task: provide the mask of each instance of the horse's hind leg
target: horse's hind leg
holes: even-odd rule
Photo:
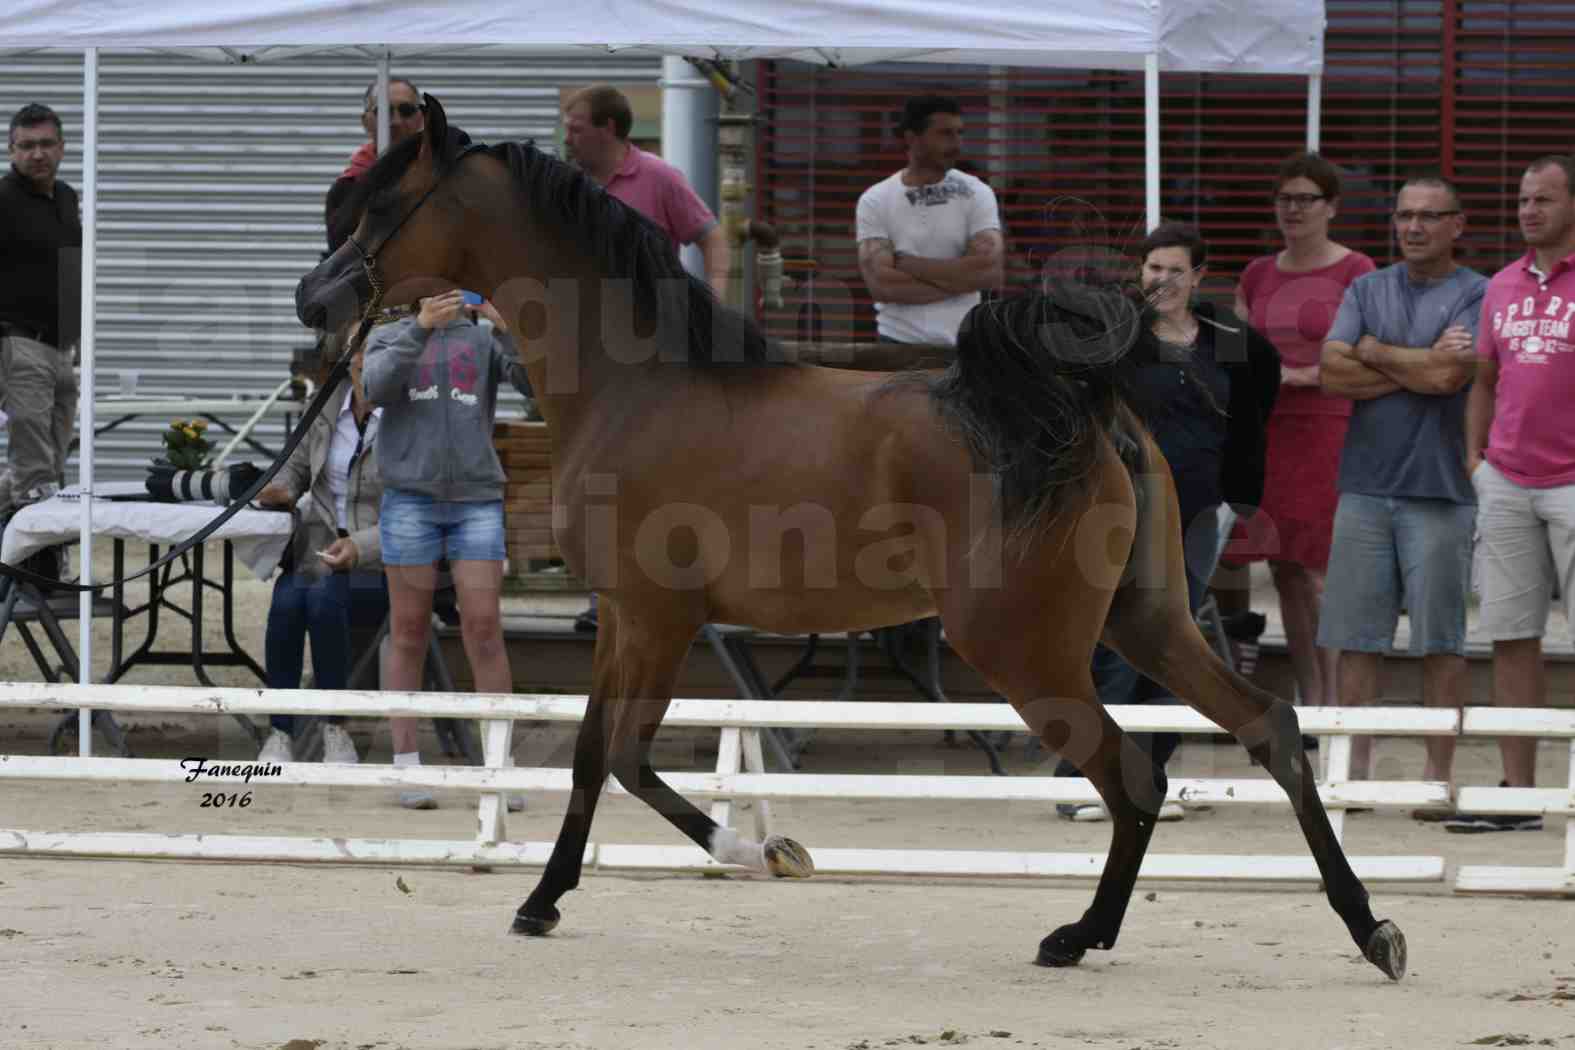
[[[1040,699],[1014,705],[1047,748],[1066,756],[1093,785],[1109,811],[1112,822],[1111,843],[1092,904],[1078,921],[1058,928],[1041,941],[1036,961],[1044,966],[1074,966],[1088,949],[1113,949],[1167,789],[1166,775],[1094,698],[1091,678],[1070,709],[1065,700]]]
[[[943,612],[952,646],[985,676],[992,686],[1009,700],[1042,744],[1070,760],[1091,782],[1108,809],[1112,823],[1111,845],[1092,903],[1080,919],[1053,931],[1041,941],[1036,962],[1049,966],[1075,965],[1088,949],[1109,949],[1114,946],[1167,789],[1165,774],[1098,703],[1090,671],[1090,656],[1110,591],[1084,585],[1078,573],[1055,583],[1067,607],[1078,611],[1056,622],[1051,640],[1022,625],[1046,626],[1039,585],[1019,589],[1027,598],[1012,593]]]
[[[1288,795],[1325,885],[1328,900],[1367,959],[1396,981],[1405,974],[1406,940],[1394,922],[1376,920],[1369,907],[1368,892],[1352,870],[1329,821],[1302,740],[1295,709],[1225,667],[1202,637],[1187,605],[1185,571],[1174,491],[1166,480],[1163,489],[1169,499],[1157,501],[1156,513],[1142,516],[1133,556],[1165,559],[1155,575],[1140,566],[1136,582],[1118,591],[1106,622],[1104,640],[1133,665],[1232,734],[1256,758]]]

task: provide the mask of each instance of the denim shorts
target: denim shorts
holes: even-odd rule
[[[445,501],[407,490],[385,489],[382,497],[379,526],[384,565],[401,566],[430,565],[445,557],[451,561],[504,561],[505,555],[503,501],[467,502]]]
[[[1320,647],[1380,654],[1391,649],[1403,603],[1410,622],[1410,653],[1464,655],[1476,507],[1442,500],[1395,498],[1342,493],[1335,513],[1332,548],[1319,620],[1317,643]]]

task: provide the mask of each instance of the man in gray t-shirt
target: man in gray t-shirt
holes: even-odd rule
[[[1339,499],[1317,645],[1339,650],[1338,693],[1341,705],[1362,706],[1376,698],[1384,654],[1391,648],[1402,606],[1409,612],[1411,653],[1422,654],[1424,703],[1458,709],[1464,699],[1466,612],[1475,511],[1474,491],[1465,470],[1464,411],[1468,388],[1475,370],[1475,330],[1487,279],[1455,262],[1454,245],[1465,229],[1456,187],[1440,178],[1419,178],[1402,186],[1393,221],[1405,261],[1356,279],[1347,290],[1322,352],[1321,385],[1326,393],[1355,400],[1338,479]],[[1428,737],[1424,780],[1451,780],[1454,738]],[[1351,778],[1366,779],[1371,763],[1371,737],[1353,739]],[[1419,819],[1444,819],[1447,810],[1414,812]]]

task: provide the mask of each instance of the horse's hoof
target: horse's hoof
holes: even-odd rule
[[[1385,973],[1390,979],[1398,981],[1404,977],[1407,967],[1407,947],[1405,937],[1399,928],[1390,920],[1382,920],[1370,936],[1364,950],[1364,957]]]
[[[805,848],[794,840],[781,836],[774,835],[767,838],[763,845],[764,858],[768,872],[776,877],[787,878],[807,878],[813,876],[815,869],[811,856]]]
[[[510,932],[526,936],[545,936],[555,929],[562,917],[555,907],[549,907],[550,915],[544,917],[527,914],[524,905],[516,912]]]
[[[1049,967],[1068,967],[1077,965],[1086,953],[1084,948],[1076,946],[1072,941],[1070,934],[1075,930],[1075,926],[1067,926],[1053,932],[1041,941],[1035,962],[1037,965]]]

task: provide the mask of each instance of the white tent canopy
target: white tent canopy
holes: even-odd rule
[[[652,0],[592,0],[572,5],[550,0],[453,0],[440,4],[410,0],[211,0],[154,4],[139,0],[13,0],[0,11],[0,41],[6,47],[212,48],[235,59],[254,60],[286,48],[323,49],[324,41],[430,51],[439,45],[587,45],[709,57],[788,58],[832,64],[909,61],[1121,69],[1143,68],[1147,55],[1158,55],[1161,70],[1310,74],[1321,70],[1324,4],[1305,0],[985,0],[981,3],[946,5],[924,0],[690,0],[682,4]]]
[[[785,58],[836,65],[889,61],[1144,70],[1146,209],[1150,229],[1159,216],[1159,77],[1160,71],[1291,74],[1309,77],[1308,145],[1316,148],[1325,21],[1323,0],[982,0],[973,4],[937,5],[930,0],[640,0],[450,0],[436,5],[427,0],[192,0],[12,0],[0,8],[0,51],[64,48],[84,49],[82,348],[80,467],[83,489],[91,491],[93,408],[97,178],[97,48],[147,48],[242,62],[337,50],[372,50],[381,57],[380,140],[386,137],[386,83],[390,57],[457,47],[515,45],[636,50],[672,55],[742,59]],[[79,665],[91,681],[91,594],[81,595]],[[91,582],[92,499],[82,499],[82,581]],[[90,711],[80,715],[79,744],[83,756],[91,752]],[[613,29],[621,42],[606,40]]]

